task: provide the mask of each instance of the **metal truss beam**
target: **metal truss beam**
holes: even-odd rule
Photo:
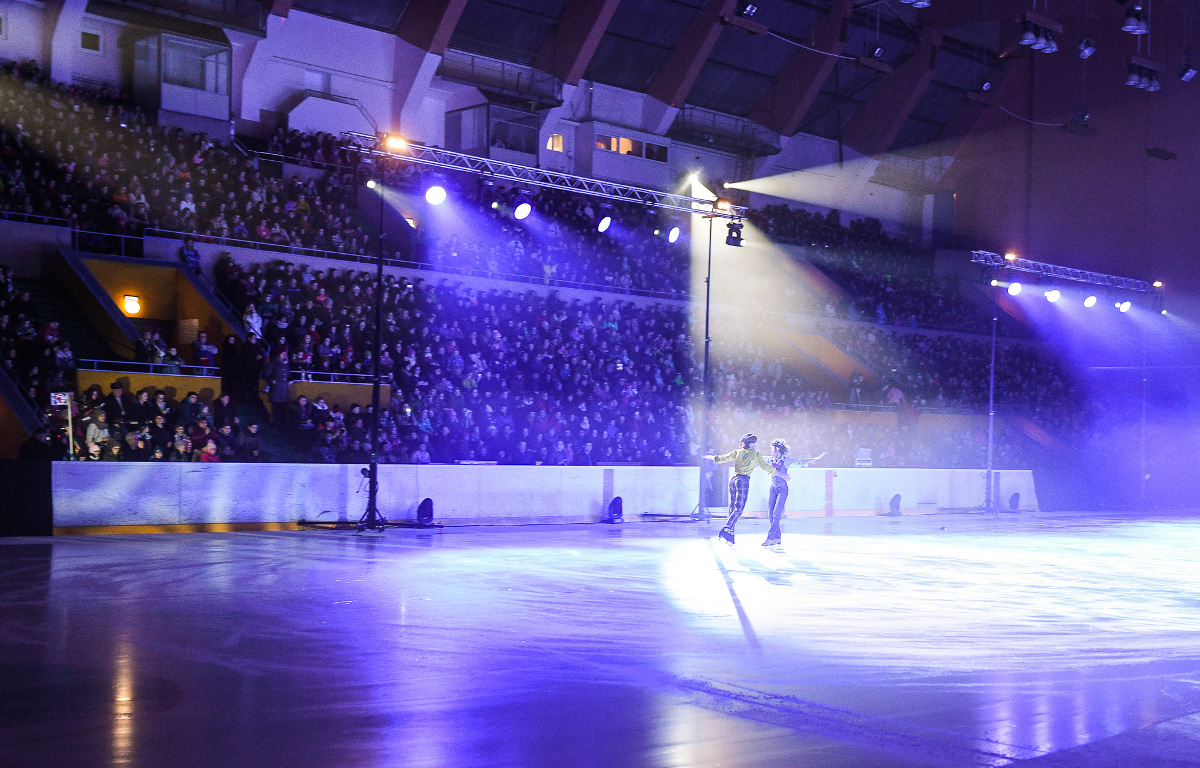
[[[368,157],[392,160],[472,173],[485,177],[583,194],[608,200],[637,203],[649,207],[685,213],[699,213],[725,219],[737,220],[746,217],[747,206],[732,205],[729,211],[713,210],[713,201],[567,174],[485,158],[477,157],[443,149],[410,144],[405,150],[394,152],[378,148],[376,137],[348,132],[347,136],[364,144],[352,143],[345,148]]]
[[[1019,258],[1010,259],[1002,255],[985,251],[973,251],[971,261],[988,267],[1003,268],[1014,271],[1034,274],[1045,277],[1071,281],[1142,293],[1152,292],[1152,286],[1146,281],[1077,269]]]

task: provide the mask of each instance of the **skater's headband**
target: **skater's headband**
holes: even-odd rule
[[[772,447],[776,447],[785,453],[790,452],[790,447],[784,438],[777,438],[771,442]]]
[[[747,445],[757,443],[757,436],[751,433],[747,433],[741,437],[741,442]]]

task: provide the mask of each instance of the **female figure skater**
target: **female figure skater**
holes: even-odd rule
[[[734,463],[734,474],[729,483],[730,498],[729,515],[725,524],[718,536],[729,545],[734,545],[734,528],[745,507],[748,498],[749,476],[757,464],[771,475],[776,471],[753,446],[757,441],[757,437],[750,432],[741,437],[741,448],[716,456],[705,456],[716,464]]]
[[[806,467],[825,456],[825,452],[812,458],[799,459],[788,456],[790,447],[784,438],[776,438],[771,444],[773,451],[769,462],[774,470],[772,477],[768,507],[770,523],[770,529],[762,546],[769,547],[781,545],[781,536],[780,523],[788,495],[789,469],[793,467]]]

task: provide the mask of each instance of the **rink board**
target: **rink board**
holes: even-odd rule
[[[359,465],[62,462],[53,464],[53,520],[56,531],[117,526],[195,526],[288,527],[298,522],[357,520],[365,507],[366,496]],[[699,471],[689,467],[561,467],[466,465],[381,465],[379,510],[390,519],[415,519],[417,506],[426,496],[433,500],[438,521],[512,522],[517,521],[577,522],[598,520],[613,497],[622,496],[625,516],[631,520],[646,514],[686,515],[696,507]],[[977,507],[984,503],[984,471],[978,470],[898,469],[807,469],[793,471],[787,508],[792,517],[887,513],[892,495],[901,494],[904,515]],[[1037,505],[1032,472],[1025,470],[1000,471],[1000,499],[1006,503],[1014,492],[1020,494],[1020,508],[1031,509]],[[747,516],[763,516],[770,482],[764,473],[756,472],[751,481]]]

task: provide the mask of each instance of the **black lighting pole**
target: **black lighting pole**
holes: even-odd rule
[[[705,281],[706,292],[705,305],[704,350],[702,378],[702,405],[701,452],[698,512],[701,519],[708,519],[705,495],[705,462],[703,458],[707,453],[710,443],[710,346],[711,342],[710,329],[710,314],[713,232],[713,223],[714,215],[707,215],[709,223],[707,261],[707,269]]]
[[[991,357],[989,369],[989,404],[987,450],[987,464],[985,498],[985,508],[988,513],[994,511],[993,486],[994,456],[995,387],[998,310],[999,294],[994,299],[991,338]]]
[[[385,248],[384,217],[384,197],[382,191],[382,182],[376,182],[376,187],[379,198],[379,226],[375,296],[374,360],[373,369],[372,394],[372,412],[370,424],[370,436],[371,446],[367,476],[368,482],[368,501],[366,510],[358,526],[359,530],[370,529],[382,530],[387,523],[386,517],[379,513],[377,504],[378,490],[378,460],[381,382],[381,365],[384,259]]]

